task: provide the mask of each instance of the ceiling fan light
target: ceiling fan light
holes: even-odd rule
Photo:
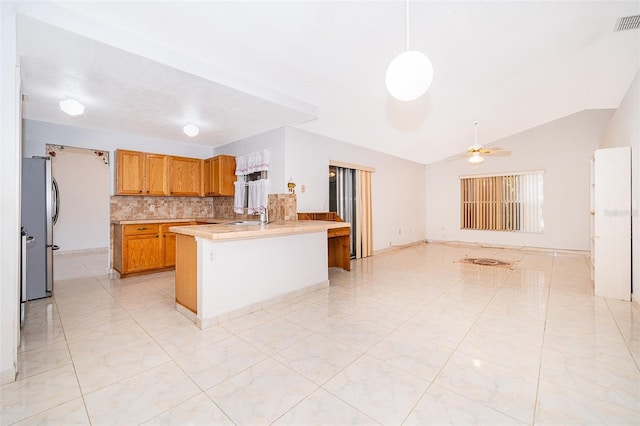
[[[59,102],[60,109],[68,115],[72,117],[75,117],[83,115],[85,108],[83,104],[74,99],[69,98],[63,100]]]
[[[469,163],[478,165],[484,162],[484,157],[483,157],[479,154],[481,153],[475,152],[468,160]]]
[[[196,125],[192,124],[188,124],[183,127],[183,131],[186,135],[190,137],[194,137],[198,135],[199,133],[199,129]]]
[[[395,98],[401,101],[411,101],[419,98],[427,91],[433,80],[433,65],[427,56],[421,52],[409,50],[400,54],[394,58],[387,68],[385,80],[388,91]]]

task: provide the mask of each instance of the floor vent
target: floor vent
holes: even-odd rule
[[[615,29],[614,31],[618,31],[631,30],[640,28],[640,15],[633,15],[635,16],[622,17],[618,18]]]
[[[514,262],[505,261],[496,259],[486,258],[464,258],[458,261],[459,263],[470,264],[485,266],[489,266],[506,268],[510,268],[513,266]]]

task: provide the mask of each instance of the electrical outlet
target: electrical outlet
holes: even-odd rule
[[[208,205],[208,209],[211,210],[213,209],[213,203],[209,203]]]
[[[401,235],[402,234],[402,230],[400,227],[398,230],[398,234]]]
[[[149,209],[151,212],[155,211],[155,205],[151,205],[150,204]]]
[[[301,185],[300,189],[301,193],[304,193],[306,188],[305,189],[305,185]]]

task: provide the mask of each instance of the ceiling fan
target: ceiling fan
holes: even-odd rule
[[[498,147],[485,147],[479,144],[478,145],[477,131],[478,121],[474,122],[475,138],[475,143],[467,151],[445,158],[444,161],[451,161],[464,158],[467,158],[469,163],[476,165],[478,165],[484,162],[486,156],[510,156],[511,152]]]

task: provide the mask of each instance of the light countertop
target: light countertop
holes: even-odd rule
[[[178,226],[169,228],[170,232],[213,240],[235,240],[259,238],[302,233],[308,233],[326,231],[330,229],[343,228],[349,228],[350,224],[346,222],[323,221],[309,220],[287,221],[280,221],[272,222],[266,225],[240,225],[228,224],[234,220],[225,220],[225,223],[206,225]]]

